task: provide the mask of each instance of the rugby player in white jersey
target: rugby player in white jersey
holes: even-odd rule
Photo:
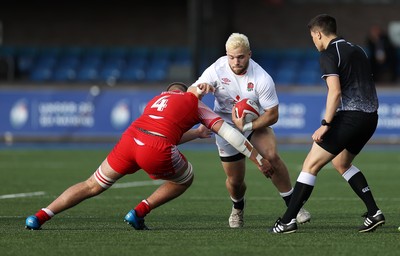
[[[244,34],[234,33],[226,41],[226,56],[221,57],[204,71],[195,83],[190,87],[188,91],[197,91],[199,84],[206,84],[203,94],[211,92],[215,95],[214,111],[222,117],[225,121],[239,130],[247,137],[262,156],[269,160],[274,170],[274,174],[271,178],[272,182],[288,206],[293,191],[287,167],[277,153],[275,133],[270,126],[276,123],[279,115],[278,108],[279,103],[273,79],[261,66],[251,59],[252,54],[248,38]],[[245,156],[239,152],[221,137],[216,135],[216,141],[222,165],[227,177],[226,186],[233,203],[232,211],[229,220],[229,227],[238,229],[244,225],[243,218],[246,188],[245,177]],[[232,111],[235,103],[244,98],[249,98],[257,103],[261,112],[260,117],[249,123],[244,124],[244,118],[236,118]],[[310,213],[302,208],[297,216],[298,223],[304,223],[309,221],[311,217]]]

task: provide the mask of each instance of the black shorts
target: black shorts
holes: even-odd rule
[[[357,155],[373,135],[376,129],[378,121],[378,116],[377,112],[369,113],[358,111],[338,111],[331,122],[331,126],[323,137],[323,141],[317,144],[333,155],[337,155],[345,149],[349,151],[352,154]]]

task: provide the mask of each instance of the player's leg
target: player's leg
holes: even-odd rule
[[[359,232],[367,232],[375,230],[379,225],[385,224],[385,218],[381,211],[378,207],[369,186],[364,174],[355,166],[351,164],[356,155],[352,154],[346,150],[344,150],[332,160],[332,163],[335,168],[342,176],[346,180],[353,190],[364,203],[368,211],[362,216],[365,218],[363,225],[360,227]]]
[[[183,168],[177,171],[175,176],[167,180],[150,195],[146,200],[151,208],[154,209],[178,197],[184,193],[191,185],[193,181],[194,177],[193,170],[191,163],[187,162],[183,167]]]
[[[274,174],[271,178],[272,182],[280,193],[284,194],[291,191],[292,187],[289,176],[288,170],[285,164],[279,156],[277,152],[277,147],[275,135],[272,129],[268,127],[269,128],[255,130],[252,135],[250,141],[262,156],[270,162],[274,169]],[[283,196],[284,199],[287,204],[289,203],[290,199],[288,199]]]
[[[251,142],[256,148],[263,157],[269,160],[274,169],[274,174],[271,178],[272,182],[284,200],[288,207],[293,191],[287,167],[283,161],[278,154],[277,149],[276,138],[273,129],[269,127],[265,129],[259,129],[254,131],[251,137]],[[310,221],[311,215],[308,211],[303,208],[301,208],[297,215],[297,223],[304,223]]]
[[[244,223],[243,217],[244,213],[245,200],[246,184],[244,180],[245,176],[245,158],[240,157],[241,159],[234,161],[230,162],[225,160],[221,162],[226,176],[226,180],[225,184],[233,204],[231,213],[228,221],[230,228],[238,228],[243,227]]]
[[[187,163],[184,168],[185,169],[178,170],[177,174],[171,180],[167,180],[151,194],[148,198],[141,201],[134,209],[129,211],[124,220],[134,228],[138,230],[147,230],[148,228],[144,223],[144,217],[152,210],[178,197],[184,193],[188,189],[192,183],[194,178],[192,167],[191,163]]]
[[[335,157],[333,155],[322,148],[318,144],[314,143],[303,164],[302,170],[300,174],[297,179],[289,205],[282,218],[278,219],[273,227],[270,231],[274,233],[291,233],[297,231],[296,216],[305,203],[310,197],[314,187],[317,175],[321,168]]]
[[[141,201],[134,209],[130,210],[125,217],[125,221],[133,227],[139,230],[148,229],[144,222],[144,218],[152,210],[178,197],[182,194],[189,188],[193,181],[194,176],[192,166],[181,153],[176,146],[172,146],[168,143],[163,146],[163,142],[159,142],[157,150],[152,146],[151,139],[146,142],[148,142],[149,147],[143,145],[140,156],[137,157],[137,162],[148,174],[153,179],[162,179],[166,181],[159,187],[147,198]],[[157,161],[152,160],[149,156],[153,157],[157,155]]]
[[[222,166],[226,175],[226,180],[225,184],[232,202],[233,203],[230,216],[228,220],[229,226],[232,228],[238,228],[243,227],[244,223],[244,214],[245,200],[246,184],[244,180],[245,176],[245,156],[239,152],[225,140],[217,134],[216,137],[216,143],[218,148]]]
[[[375,201],[367,181],[364,175],[356,166],[352,165],[352,162],[356,156],[363,148],[372,136],[375,131],[377,125],[378,119],[377,113],[348,112],[350,113],[342,113],[341,118],[348,122],[343,122],[343,127],[341,133],[346,148],[342,151],[332,160],[332,164],[349,184],[353,190],[365,204],[367,211],[364,215],[365,218],[363,226],[360,227],[359,232],[366,232],[373,231],[380,225],[385,224],[385,219],[382,213],[379,209]],[[351,123],[351,125],[347,125],[347,123]]]
[[[111,186],[114,182],[123,176],[112,169],[107,161],[108,160],[104,160],[100,167],[96,170],[94,174],[85,181],[76,184],[72,186],[67,189],[48,206],[38,211],[35,215],[29,216],[26,220],[26,227],[29,229],[40,229],[41,225],[52,218],[54,215],[66,210],[72,207],[89,198],[97,195],[101,193]]]

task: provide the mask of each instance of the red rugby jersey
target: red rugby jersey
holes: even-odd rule
[[[178,144],[183,134],[197,124],[200,123],[204,124],[209,130],[221,118],[193,94],[188,92],[174,91],[167,91],[169,92],[164,92],[150,100],[146,106],[142,115],[132,123],[126,132],[128,132],[136,127],[159,133],[167,137],[172,144]]]

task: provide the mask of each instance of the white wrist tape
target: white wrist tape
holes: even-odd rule
[[[243,131],[249,131],[253,130],[253,127],[252,122],[250,122],[246,123],[243,127]]]
[[[225,122],[223,122],[218,132],[218,134],[222,137],[234,147],[241,153],[248,157],[250,157],[251,153],[251,149],[250,151],[244,143],[248,142],[247,144],[251,145],[243,135],[237,130],[232,127]]]

